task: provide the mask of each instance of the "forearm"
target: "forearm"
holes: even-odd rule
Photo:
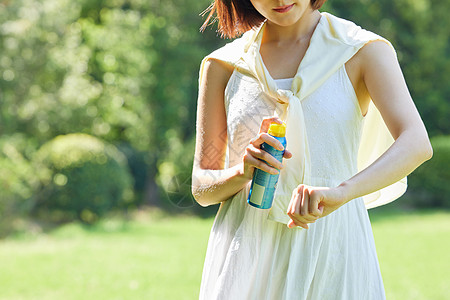
[[[198,168],[194,168],[192,182],[192,192],[195,199],[200,205],[205,206],[213,205],[219,203],[228,199],[240,191],[251,180],[244,176],[242,169],[242,163],[231,168],[219,170],[207,170]]]
[[[359,76],[363,81],[367,93],[379,111],[387,127],[395,140],[392,146],[372,164],[348,180],[344,182],[338,187],[346,201],[372,193],[394,183],[408,175],[421,164],[432,156],[432,150],[425,127],[410,95],[395,54],[387,44],[382,42],[373,42],[363,47],[358,54],[361,74]]]
[[[424,162],[432,157],[432,149],[427,136],[418,138],[416,135],[417,131],[411,130],[402,133],[388,150],[372,164],[351,178],[340,184],[338,189],[340,189],[346,201],[347,202],[353,199],[363,196],[381,189],[394,183],[408,175]]]

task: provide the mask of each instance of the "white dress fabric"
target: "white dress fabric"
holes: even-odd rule
[[[378,263],[372,231],[367,211],[362,197],[352,200],[331,214],[309,225],[310,229],[306,230],[298,227],[289,229],[285,224],[268,219],[269,210],[263,210],[247,205],[250,183],[244,189],[226,201],[222,202],[211,230],[204,266],[200,291],[200,300],[211,300],[268,299],[272,300],[293,299],[336,300],[385,299],[384,289]],[[357,157],[364,120],[354,90],[343,65],[317,89],[301,102],[305,120],[310,156],[312,185],[334,187],[358,172]],[[256,79],[235,70],[231,76],[225,92],[225,106],[227,118],[228,141],[226,167],[231,167],[241,162],[245,146],[257,134],[263,118],[274,114],[280,104],[264,93]],[[276,80],[279,89],[288,89],[292,81],[286,80]]]
[[[205,69],[205,62],[211,59],[218,60],[255,79],[259,84],[262,92],[280,104],[274,113],[286,123],[286,138],[293,156],[284,163],[284,167],[281,171],[278,185],[275,193],[272,207],[267,218],[287,225],[290,219],[286,213],[293,190],[301,183],[312,185],[318,182],[311,173],[311,163],[308,134],[306,128],[302,102],[320,87],[365,45],[371,42],[378,41],[385,42],[396,53],[389,41],[369,31],[363,29],[352,22],[339,18],[328,13],[322,11],[320,19],[311,37],[309,45],[294,77],[290,90],[279,89],[263,63],[260,53],[260,48],[266,23],[245,33],[239,38],[212,53],[204,58],[200,67],[199,82],[201,82]],[[376,106],[371,100],[369,106],[361,136],[361,141],[358,153],[358,171],[362,170],[368,166],[377,159],[390,147],[394,141]],[[373,208],[393,201],[402,195],[407,187],[406,177],[390,185],[363,197],[366,208]]]

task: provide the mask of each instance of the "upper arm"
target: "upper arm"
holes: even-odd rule
[[[360,51],[361,75],[368,92],[373,102],[380,112],[384,120],[394,139],[397,139],[401,133],[407,130],[414,130],[418,136],[422,135],[428,139],[424,125],[410,95],[396,56],[391,46],[382,41],[376,41],[366,44]]]
[[[227,126],[224,102],[224,92],[228,81],[232,72],[232,67],[214,59],[210,59],[205,62],[200,84],[197,111],[196,142],[194,162],[194,168],[200,167],[202,169],[222,169],[224,166],[224,160],[226,151],[227,135]]]

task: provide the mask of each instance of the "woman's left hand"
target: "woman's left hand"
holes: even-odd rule
[[[287,213],[291,219],[288,224],[288,228],[292,228],[298,225],[308,230],[308,224],[313,223],[318,219],[331,213],[349,201],[345,199],[343,191],[338,187],[333,188],[323,187],[314,187],[300,184],[293,192]]]

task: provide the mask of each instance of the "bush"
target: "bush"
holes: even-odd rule
[[[409,189],[407,195],[408,198],[414,206],[423,207],[437,207],[450,208],[450,136],[439,136],[431,139],[434,152],[433,158],[421,166],[409,176]]]
[[[38,181],[35,175],[30,162],[25,154],[32,148],[31,143],[26,142],[23,136],[17,134],[12,136],[4,136],[0,141],[0,237],[6,236],[14,230],[12,222],[18,217],[28,214],[32,207],[32,203],[31,199],[34,192],[38,185]]]
[[[39,216],[44,216],[54,222],[63,222],[77,219],[87,223],[93,223],[101,216],[112,209],[122,207],[132,200],[132,179],[124,155],[113,146],[105,143],[95,137],[84,134],[71,134],[59,136],[43,145],[36,155],[36,165],[39,170],[39,175],[41,182],[41,189],[36,197],[36,204],[34,212]]]
[[[149,167],[149,163],[148,154],[142,151],[137,150],[133,146],[128,143],[123,142],[117,145],[116,145],[119,151],[125,155],[130,172],[133,178],[134,184],[135,200],[132,205],[136,207],[139,206],[143,203],[144,198],[144,194],[146,186],[149,176],[148,171]]]

